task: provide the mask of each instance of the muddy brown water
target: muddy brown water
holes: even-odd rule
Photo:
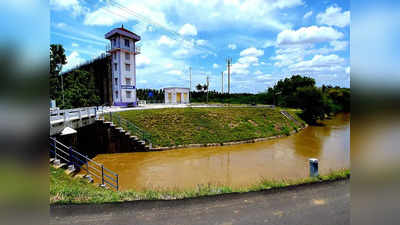
[[[235,187],[241,187],[255,184],[262,179],[296,179],[309,176],[308,158],[318,158],[320,162],[320,173],[325,174],[333,170],[344,168],[350,168],[350,114],[339,114],[333,118],[323,121],[324,126],[309,126],[300,132],[290,136],[256,143],[226,146],[180,149],[156,152],[100,154],[93,159],[119,174],[120,190],[132,189],[136,190],[153,189],[183,189],[194,188],[200,185],[223,185]]]

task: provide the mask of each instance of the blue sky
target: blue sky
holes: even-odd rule
[[[60,43],[65,47],[68,63],[63,69],[68,69],[97,56],[104,52],[108,42],[103,35],[112,29],[121,25],[141,36],[141,54],[137,56],[137,88],[161,88],[169,86],[189,86],[189,66],[192,67],[192,87],[199,83],[204,84],[208,75],[210,79],[210,89],[221,90],[221,72],[225,71],[224,91],[227,89],[226,57],[232,57],[231,91],[258,93],[273,85],[280,79],[296,74],[310,76],[316,79],[317,85],[328,84],[349,87],[350,83],[349,45],[350,23],[349,1],[268,0],[105,0],[101,1],[81,0],[50,0],[51,18],[50,38],[52,43]]]

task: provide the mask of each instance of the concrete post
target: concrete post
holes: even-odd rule
[[[319,175],[318,170],[318,159],[312,158],[310,158],[309,161],[310,173],[310,177],[317,177]]]
[[[64,112],[63,116],[64,120],[65,123],[67,119],[67,112],[68,114],[67,110],[64,110],[63,114]]]

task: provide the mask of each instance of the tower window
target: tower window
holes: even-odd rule
[[[126,71],[130,71],[130,64],[125,64],[125,69]]]
[[[114,53],[113,56],[114,59],[118,58],[116,57],[116,53]]]
[[[117,71],[117,63],[114,63],[114,70]]]
[[[119,84],[118,83],[118,78],[115,78],[115,85]]]
[[[126,91],[126,98],[131,98],[131,91]]]
[[[115,94],[116,94],[116,98],[118,98],[118,91],[116,91]]]
[[[126,52],[125,53],[125,60],[130,60],[130,53]]]
[[[131,85],[131,78],[126,78],[126,83],[127,85]]]
[[[113,39],[113,46],[116,46],[116,39]]]
[[[128,47],[130,46],[129,40],[127,39],[123,40],[125,41],[125,46]]]

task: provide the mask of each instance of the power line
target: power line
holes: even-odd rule
[[[112,6],[118,7],[119,8],[123,10],[127,13],[132,15],[135,16],[138,21],[143,21],[143,19],[146,23],[154,25],[164,29],[166,31],[173,35],[174,36],[169,36],[173,39],[177,41],[189,41],[184,38],[177,32],[153,20],[119,3],[113,0],[109,0]],[[212,51],[204,47],[199,46],[197,45],[193,45],[195,48],[200,49],[205,51],[209,54],[213,52]],[[129,18],[125,17],[125,18],[129,20]],[[110,12],[114,14],[116,13]]]

